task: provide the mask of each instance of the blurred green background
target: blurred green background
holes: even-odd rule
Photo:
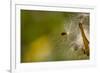
[[[78,24],[77,26],[79,19],[76,17],[80,14],[82,14],[83,13],[68,12],[64,12],[48,11],[44,11],[26,10],[21,10],[21,61],[22,63],[31,62],[54,61],[72,60],[76,60],[89,59],[89,57],[88,57],[82,53],[83,52],[79,50],[77,51],[73,51],[73,47],[74,48],[72,44],[73,44],[74,41],[74,46],[77,46],[76,48],[79,48],[76,43],[75,42],[79,33]],[[87,22],[86,23],[88,33],[89,35],[89,22]],[[61,35],[62,32],[66,33],[66,35]],[[89,21],[89,17],[87,17],[88,21]]]

